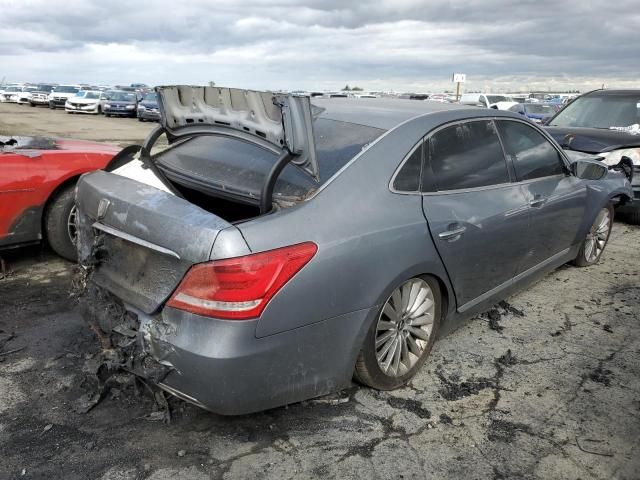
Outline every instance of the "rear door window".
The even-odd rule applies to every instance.
[[[438,131],[429,138],[428,143],[429,160],[437,188],[440,191],[476,188],[506,183],[510,181],[504,154],[493,122],[489,120],[481,120],[461,123],[450,126]]]
[[[521,122],[501,120],[497,122],[500,133],[506,153],[511,157],[517,178],[520,181],[557,175],[563,173],[563,162],[559,152],[554,147],[550,141],[532,127]]]

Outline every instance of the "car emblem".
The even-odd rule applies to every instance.
[[[106,215],[108,209],[111,203],[108,199],[101,199],[98,206],[97,216],[97,220],[102,220]]]

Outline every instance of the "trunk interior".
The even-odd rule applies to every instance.
[[[175,187],[184,197],[189,202],[231,223],[236,223],[248,220],[256,217],[260,215],[260,210],[258,206],[245,203],[238,200],[234,200],[221,197],[211,193],[207,193],[185,186],[173,181],[172,183]]]

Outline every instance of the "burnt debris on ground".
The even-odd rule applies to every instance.
[[[503,317],[511,316],[522,317],[525,315],[524,311],[515,307],[506,301],[503,300],[499,302],[493,307],[485,313],[481,314],[481,318],[487,319],[489,323],[489,328],[500,333],[504,330],[504,326],[499,323]]]

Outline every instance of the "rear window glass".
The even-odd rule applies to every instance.
[[[494,124],[490,121],[474,121],[457,124],[447,127],[435,133],[429,140],[429,160],[436,182],[438,191],[475,188],[510,182],[506,162]]]
[[[313,123],[314,135],[321,179],[321,184],[332,176],[367,145],[377,139],[386,130],[341,121],[319,118]]]

